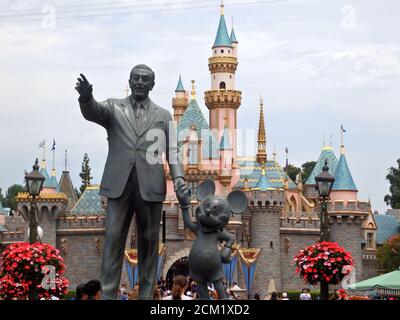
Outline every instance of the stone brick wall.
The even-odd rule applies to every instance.
[[[304,281],[295,270],[294,257],[304,248],[315,243],[319,240],[319,230],[311,231],[300,231],[292,230],[290,231],[281,231],[280,237],[280,246],[281,262],[280,266],[281,274],[281,285],[277,290],[300,290],[305,287],[310,287],[309,285],[304,283]]]
[[[355,263],[356,281],[360,281],[363,277],[362,249],[361,248],[361,221],[358,217],[344,216],[340,218],[333,217],[335,218],[331,218],[330,229],[331,241],[337,242],[340,246],[344,247],[347,251],[351,253]]]
[[[273,278],[278,289],[281,287],[280,256],[279,231],[280,208],[275,209],[256,206],[251,212],[251,221],[250,225],[251,235],[251,240],[250,247],[262,249],[257,265],[256,273],[252,289],[250,291],[251,297],[254,293],[258,293],[262,296],[267,295],[268,283]]]

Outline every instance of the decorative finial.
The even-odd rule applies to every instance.
[[[40,170],[39,169],[38,160],[38,158],[36,158],[35,163],[33,166],[33,170],[36,171]]]
[[[343,127],[342,123],[341,125],[341,154],[344,155],[345,153],[343,138],[343,133],[347,132],[346,131]]]
[[[67,159],[68,155],[67,154],[67,150],[65,150],[65,170],[63,171],[67,171]]]
[[[260,105],[262,108],[264,104],[263,103],[263,98],[261,93],[260,96]]]
[[[224,2],[225,1],[221,0],[221,6],[220,4],[221,10],[221,15],[224,15]]]
[[[325,134],[323,134],[323,149],[326,145],[325,140]]]
[[[277,156],[276,149],[276,143],[274,143],[273,159],[275,162],[276,160],[276,154]]]
[[[328,159],[325,159],[323,169],[322,167],[322,171],[328,172],[329,170],[328,163]]]
[[[332,149],[332,134],[330,134],[330,146]]]
[[[196,98],[195,84],[195,80],[191,80],[192,85],[191,92],[191,97],[194,101]]]

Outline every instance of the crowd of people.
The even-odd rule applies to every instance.
[[[172,284],[162,279],[155,285],[154,289],[153,300],[187,300],[198,299],[198,288],[197,284],[193,279],[183,275],[175,276]],[[91,280],[86,283],[78,285],[76,289],[76,294],[73,300],[101,300],[102,292],[101,284],[99,280]],[[126,283],[122,283],[118,291],[118,300],[138,300],[138,284],[132,290],[127,287]],[[248,298],[255,300],[290,300],[289,296],[287,292],[278,293],[272,292],[262,299],[258,293]],[[240,300],[241,296],[236,293],[242,290],[235,281],[229,287],[225,286],[228,297],[232,300]],[[329,300],[351,300],[345,289],[335,289]],[[304,288],[298,298],[300,300],[312,300],[312,296],[309,288]],[[218,295],[211,283],[208,288],[209,290],[210,299],[215,300],[219,299]],[[380,296],[375,296],[371,298],[373,299],[395,300],[397,298],[390,296],[384,297]],[[319,299],[319,296],[314,299]]]

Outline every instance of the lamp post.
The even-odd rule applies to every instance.
[[[319,196],[318,200],[319,200],[321,204],[320,225],[320,240],[321,242],[330,240],[329,233],[328,210],[328,202],[330,199],[330,194],[333,184],[335,180],[333,176],[329,173],[328,160],[325,160],[324,166],[321,173],[315,177],[316,184],[316,188]],[[328,282],[324,281],[320,281],[320,300],[328,300],[329,290],[329,286]]]
[[[37,158],[33,167],[33,171],[25,175],[26,184],[28,193],[31,197],[30,202],[31,205],[29,219],[29,243],[31,244],[35,243],[38,239],[38,223],[36,215],[37,211],[36,197],[39,195],[42,189],[45,178],[39,171],[38,159]]]

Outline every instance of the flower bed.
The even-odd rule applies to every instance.
[[[23,242],[13,244],[7,247],[2,254],[1,258],[0,273],[0,297],[4,299],[29,299],[34,297],[38,299],[56,297],[61,298],[67,293],[68,281],[63,275],[65,269],[64,262],[57,249],[48,244],[37,243],[31,244]]]
[[[321,242],[303,249],[296,255],[294,259],[296,267],[296,272],[308,283],[314,285],[321,281],[336,285],[347,275],[353,270],[354,263],[352,256],[336,243],[332,242]]]

